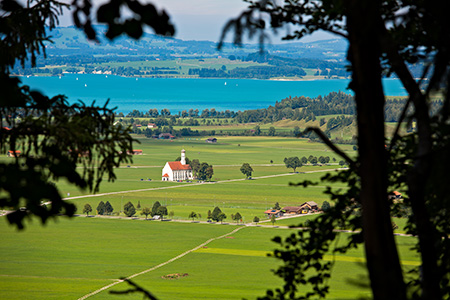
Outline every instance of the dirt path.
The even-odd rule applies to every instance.
[[[185,256],[190,253],[199,249],[216,240],[224,238],[246,227],[244,226],[239,227],[228,233],[218,237],[212,238],[194,248],[187,251],[179,255],[160,264],[148,269],[138,273],[131,275],[124,279],[119,279],[116,281],[97,290],[83,296],[77,300],[83,300],[88,298],[99,293],[127,280],[132,279],[140,275],[142,275],[157,269],[164,266]]]
[[[62,200],[69,200],[85,198],[105,196],[109,195],[122,194],[147,191],[158,190],[170,189],[179,188],[183,188],[201,185],[208,184],[219,184],[232,182],[245,181],[245,177],[240,179],[225,180],[213,182],[196,183],[188,184],[184,184],[173,186],[162,187],[143,189],[123,191],[105,193],[77,196],[65,198]],[[268,178],[287,176],[297,175],[297,173],[284,173],[282,174],[270,175],[257,177],[253,177],[252,180]],[[341,168],[335,168],[331,169],[323,169],[315,171],[308,171],[302,173],[311,173],[326,172],[338,170],[341,170]]]

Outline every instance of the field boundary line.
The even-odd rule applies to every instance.
[[[246,227],[247,226],[243,226],[235,229],[230,232],[225,234],[218,237],[213,238],[209,239],[203,243],[191,249],[184,252],[179,255],[153,267],[140,272],[129,276],[124,279],[120,279],[95,291],[81,297],[77,300],[83,300],[95,295],[116,285],[125,281],[147,273],[155,270],[166,265],[183,257],[190,253],[191,253],[199,249],[216,240],[224,238]]]

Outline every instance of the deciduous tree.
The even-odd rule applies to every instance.
[[[87,217],[91,211],[92,213],[92,208],[90,204],[86,203],[88,204],[85,204],[83,209],[83,213],[86,213]]]
[[[168,215],[168,211],[166,206],[159,206],[157,210],[156,215],[157,215],[161,217],[161,220],[163,220],[164,216]]]
[[[232,219],[236,221],[238,224],[242,219],[242,217],[240,213],[238,212],[235,214],[234,215]]]
[[[217,217],[217,220],[221,222],[222,224],[224,219],[225,220],[227,217],[225,213],[221,212]]]
[[[142,210],[141,215],[145,215],[145,219],[147,220],[148,215],[151,215],[151,211],[152,212],[150,208],[148,207],[144,207]]]
[[[330,203],[328,201],[324,201],[321,208],[323,212],[325,212],[329,210],[330,208]]]
[[[273,213],[270,218],[270,220],[272,224],[273,225],[274,225],[276,221],[276,217]]]
[[[251,177],[252,175],[253,170],[249,163],[243,163],[243,164],[240,169],[240,170],[246,177],[247,178]]]
[[[192,219],[192,221],[198,217],[197,214],[197,212],[196,214],[193,210],[189,215],[188,218]]]
[[[213,211],[211,215],[211,219],[214,221],[218,222],[219,221],[219,217],[218,217],[222,212],[220,208],[216,206]]]
[[[157,201],[153,204],[152,209],[152,214],[150,215],[154,216],[158,214],[157,213],[158,209],[161,205],[159,201]]]
[[[302,164],[298,157],[289,157],[284,159],[284,162],[286,166],[286,168],[292,168],[294,173],[296,170],[296,169],[302,166]]]

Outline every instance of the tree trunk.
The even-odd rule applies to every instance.
[[[348,7],[347,20],[350,46],[349,53],[353,74],[351,86],[355,93],[357,112],[359,159],[359,173],[361,180],[361,195],[363,226],[363,232],[367,265],[374,299],[394,299],[399,300],[406,299],[406,292],[392,228],[387,193],[387,157],[385,147],[384,118],[384,94],[382,89],[380,60],[381,52],[377,29],[382,25],[380,14],[380,3],[374,0],[370,1],[351,0]]]

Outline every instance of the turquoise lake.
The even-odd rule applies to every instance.
[[[218,111],[229,110],[235,111],[252,109],[265,108],[290,96],[300,96],[313,97],[322,96],[334,91],[350,92],[347,88],[349,80],[282,81],[268,80],[234,79],[173,79],[151,78],[131,78],[108,75],[78,74],[67,74],[61,77],[20,77],[23,83],[50,96],[61,94],[67,95],[70,104],[80,100],[89,105],[94,99],[98,105],[102,105],[110,98],[109,108],[117,107],[117,111],[126,113],[133,110],[146,111],[155,108],[159,110],[166,108],[173,113],[192,108],[201,110],[214,108]],[[384,79],[385,95],[396,96],[407,95],[400,82],[394,79]]]

